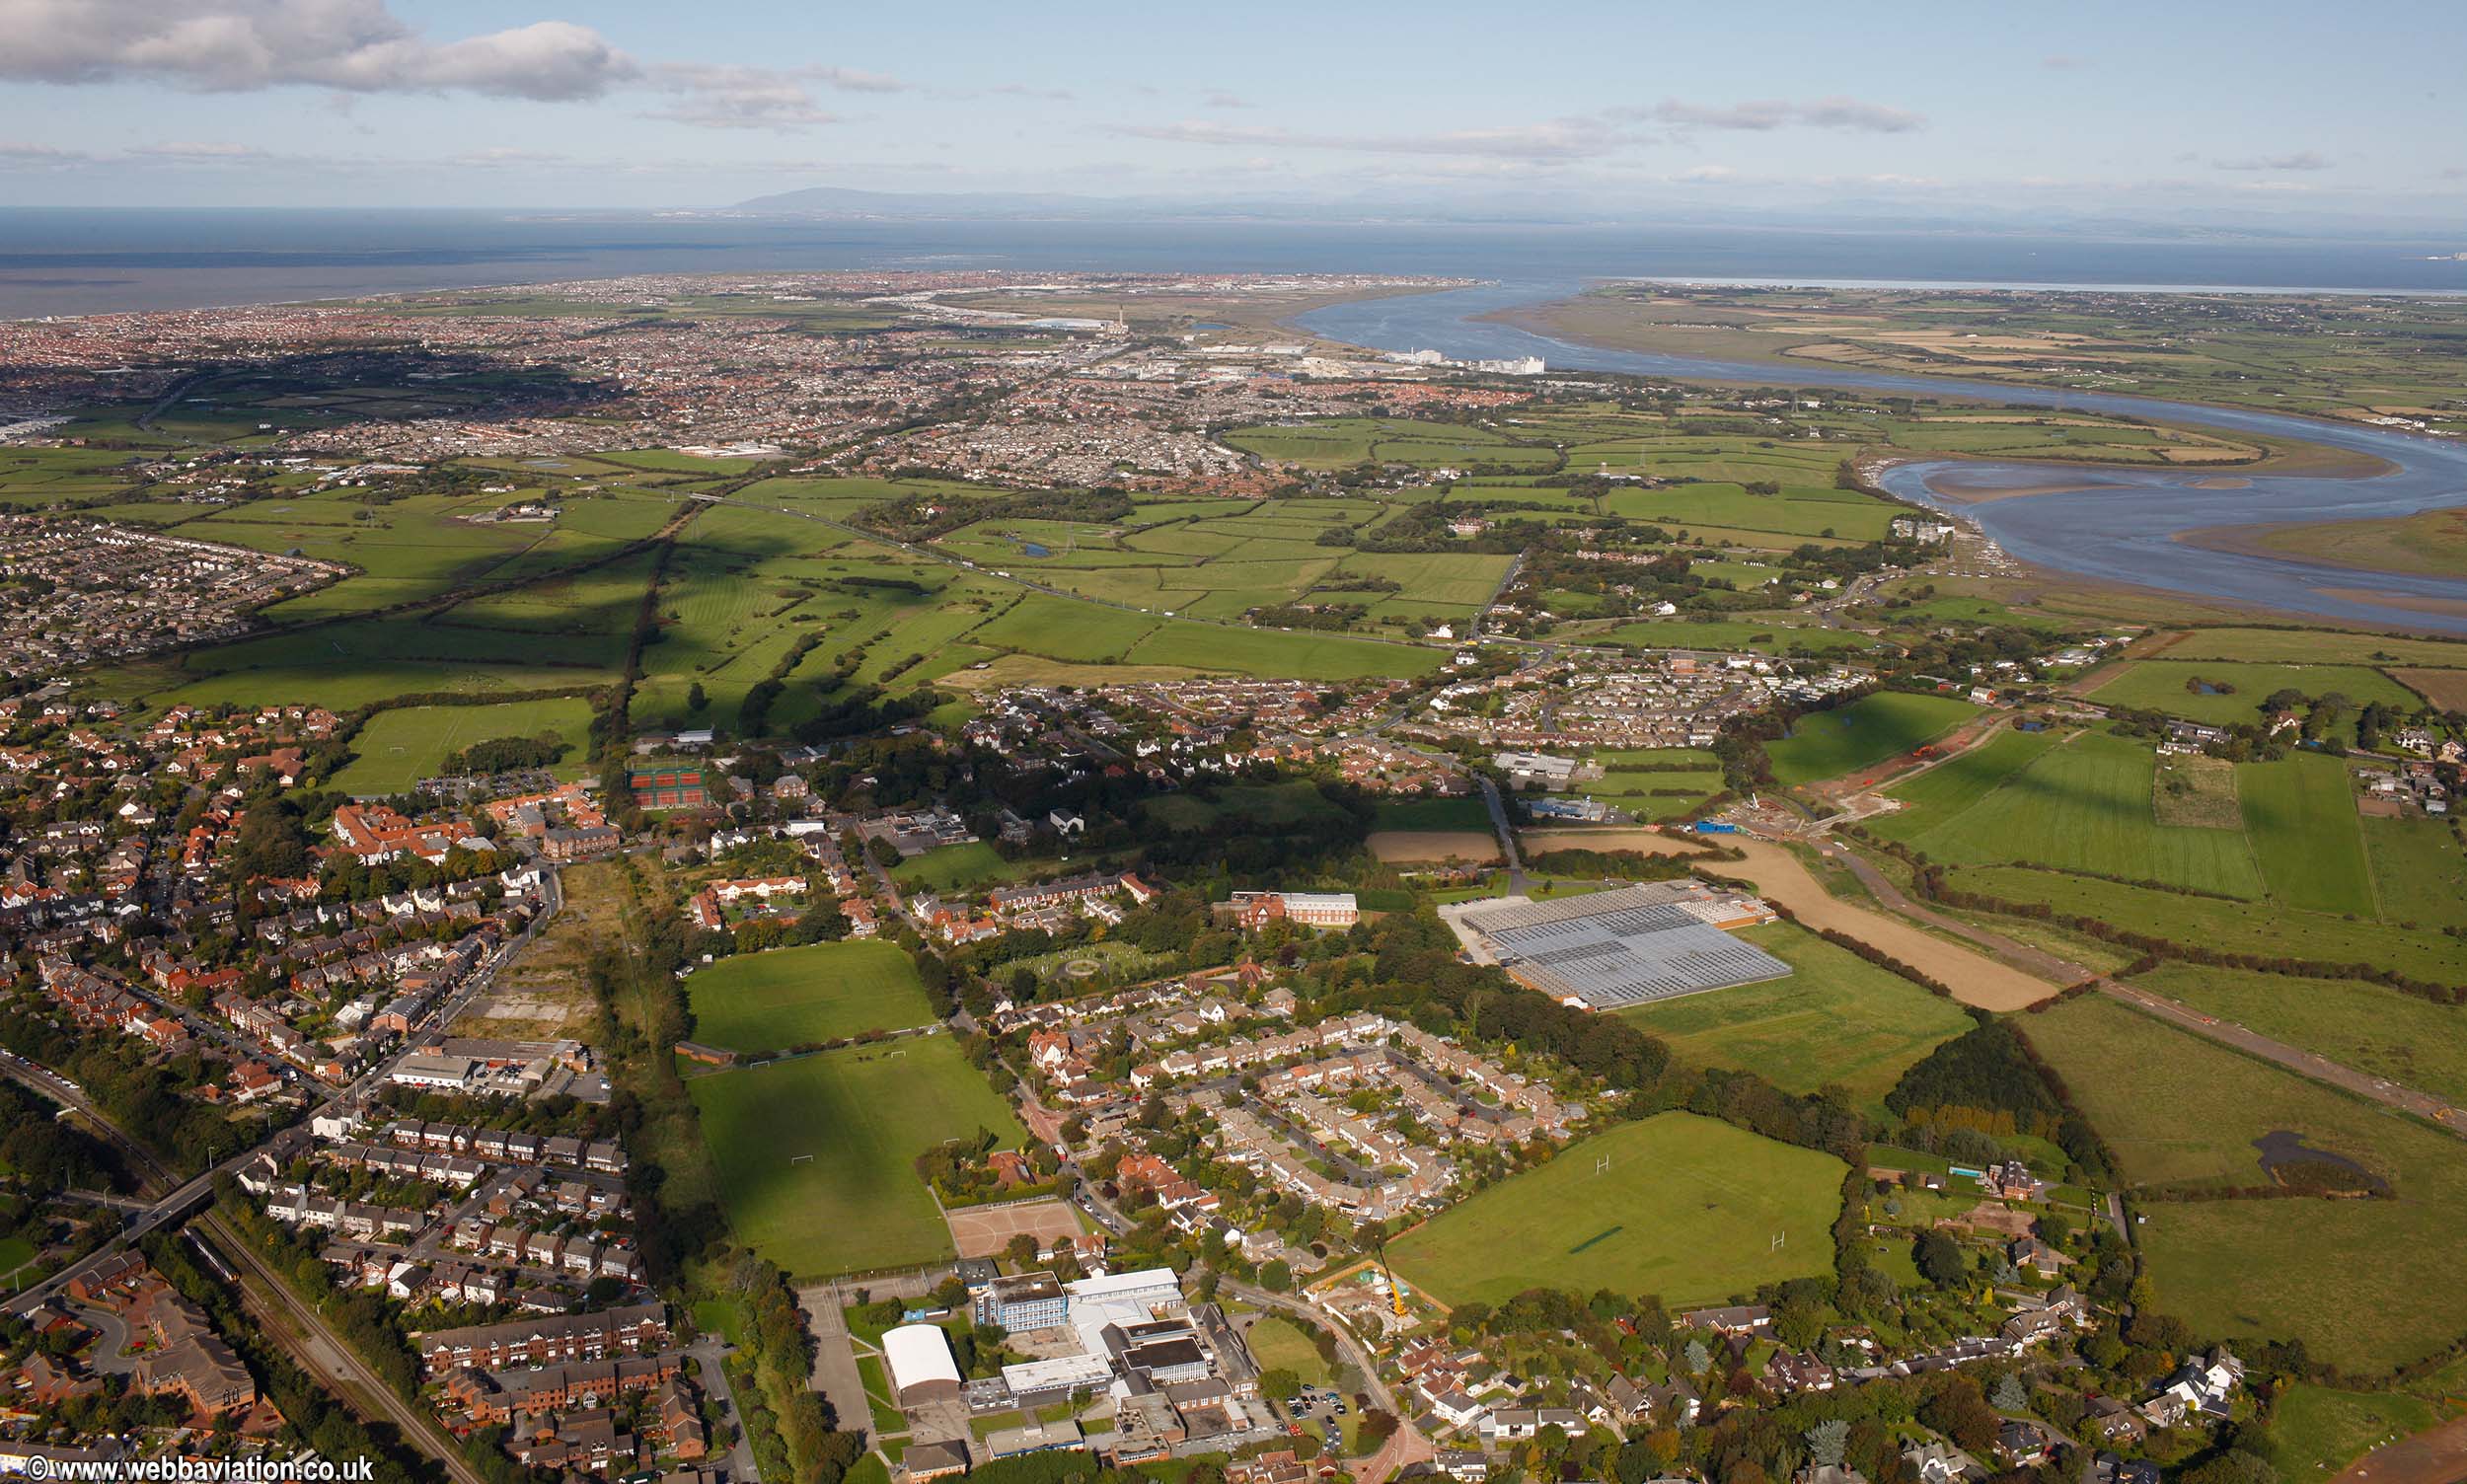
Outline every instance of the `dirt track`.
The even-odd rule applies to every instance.
[[[1804,926],[1849,934],[1946,984],[1961,1002],[1996,1011],[2016,1010],[2052,997],[2065,986],[2035,978],[1977,951],[1936,937],[1902,920],[1833,897],[1791,853],[1779,846],[1743,837],[1724,837],[1717,843],[1742,850],[1745,860],[1706,862],[1708,871],[1749,881],[1765,897],[1788,908]],[[1641,830],[1547,830],[1525,832],[1524,843],[1533,851],[1559,846],[1665,853],[1690,853],[1707,844]]]

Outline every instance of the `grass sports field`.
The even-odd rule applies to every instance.
[[[2250,1060],[2098,996],[2057,1005],[2021,1022],[2030,1041],[2066,1082],[2083,1111],[2115,1151],[2127,1182],[2242,1185],[2267,1183],[2251,1141],[2280,1130],[2299,1134],[2309,1148],[2343,1155],[2391,1181],[2395,1199],[2144,1202],[2138,1231],[2160,1309],[2182,1316],[2197,1333],[2229,1339],[2300,1336],[2316,1358],[2367,1374],[2416,1359],[2467,1327],[2467,1288],[2454,1281],[2455,1234],[2467,1218],[2467,1144],[2267,1064]],[[2350,1254],[2355,1260],[2324,1262],[2324,1253]]]
[[[1700,1065],[1756,1071],[1785,1090],[1808,1093],[1834,1082],[1875,1108],[1904,1072],[1935,1046],[1971,1028],[1974,1022],[1959,1006],[1792,924],[1776,923],[1736,934],[1791,964],[1795,972],[1788,978],[1660,1002],[1618,1012],[1670,1043],[1681,1060]]]
[[[691,1078],[688,1084],[717,1175],[735,1235],[799,1278],[816,1277],[948,1259],[954,1248],[935,1202],[912,1169],[915,1156],[942,1142],[990,1129],[1004,1145],[1014,1147],[1025,1137],[1010,1112],[947,1037],[934,1034]]]
[[[850,941],[812,944],[727,958],[689,977],[687,989],[696,1041],[737,1051],[763,1051],[843,1038],[867,1031],[901,1029],[930,1023],[934,1016],[910,958],[902,949],[885,941]]]
[[[1942,697],[1881,691],[1840,707],[1800,717],[1789,737],[1768,746],[1774,777],[1784,784],[1800,784],[1834,778],[1896,757],[1944,734],[1977,713],[1979,708],[1966,702]]]
[[[1840,1161],[1691,1114],[1669,1111],[1579,1142],[1546,1163],[1480,1192],[1390,1244],[1389,1257],[1401,1276],[1445,1303],[1499,1302],[1534,1286],[1657,1296],[1674,1304],[1711,1301],[1751,1293],[1760,1284],[1831,1270],[1830,1226],[1839,1210]]]
[[[589,704],[577,698],[480,705],[403,707],[380,712],[352,740],[356,757],[334,780],[335,786],[354,795],[384,795],[407,791],[420,779],[439,775],[447,755],[480,741],[556,732],[570,748],[552,771],[561,778],[579,778],[588,772]]]

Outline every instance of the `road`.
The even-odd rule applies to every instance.
[[[208,1213],[198,1224],[213,1237],[220,1256],[258,1283],[239,1285],[245,1306],[258,1310],[266,1334],[277,1341],[312,1377],[329,1388],[338,1381],[362,1394],[343,1396],[364,1417],[372,1406],[411,1444],[435,1459],[458,1484],[486,1484],[431,1415],[395,1394],[359,1358],[217,1214]],[[212,1170],[157,1201],[123,1236],[19,1298],[19,1307],[41,1301],[107,1252],[161,1224],[175,1209],[185,1216],[202,1181],[203,1200],[212,1199]],[[148,1148],[97,1112],[78,1093],[77,1102],[102,1135],[123,1149],[134,1166],[158,1182],[172,1175]],[[126,1327],[97,1324],[105,1342],[102,1354],[116,1358],[127,1342]],[[34,1065],[14,1058],[0,1065],[12,1076],[38,1086],[27,1073]],[[66,1080],[46,1073],[48,1080],[67,1086]]]
[[[350,1346],[332,1334],[322,1319],[219,1215],[210,1213],[199,1224],[214,1238],[217,1249],[247,1275],[258,1279],[258,1285],[296,1332],[294,1350],[321,1384],[341,1380],[353,1385],[410,1442],[440,1463],[457,1484],[487,1484],[428,1411],[405,1400],[371,1371]]]
[[[1382,1377],[1377,1359],[1342,1320],[1299,1298],[1274,1293],[1221,1274],[1219,1289],[1260,1308],[1296,1315],[1331,1332],[1343,1357],[1362,1376],[1362,1386],[1378,1406],[1397,1419],[1398,1431],[1379,1452],[1352,1469],[1358,1484],[1383,1484],[1390,1475],[1408,1464],[1437,1456],[1433,1445],[1418,1432]],[[1129,1231],[1134,1225],[1092,1186],[1084,1183],[1080,1187],[1085,1209],[1116,1235]]]
[[[309,1108],[310,1115],[362,1097],[385,1082],[396,1065],[432,1030],[449,1027],[478,997],[488,992],[502,968],[561,907],[563,899],[557,871],[544,872],[543,908],[524,931],[509,939],[445,1000],[435,1006],[394,1051],[353,1081]],[[21,1314],[27,1314],[96,1263],[149,1233],[184,1219],[212,1200],[216,1177],[225,1172],[237,1172],[271,1140],[240,1150],[158,1199],[110,1242],[13,1298],[7,1307]],[[64,1077],[15,1058],[0,1063],[0,1071],[76,1109],[107,1131],[113,1128]],[[252,1055],[270,1056],[251,1042]],[[144,1154],[147,1163],[158,1168],[150,1153]],[[133,1141],[123,1140],[133,1149],[141,1148]]]
[[[880,1441],[873,1433],[871,1408],[867,1402],[844,1311],[848,1298],[835,1284],[823,1284],[797,1290],[798,1304],[808,1314],[808,1327],[816,1343],[809,1388],[823,1395],[833,1414],[835,1427],[840,1431],[863,1434],[866,1448],[876,1447]]]
[[[736,1434],[734,1444],[722,1461],[727,1478],[737,1484],[759,1484],[759,1473],[749,1437],[725,1373],[724,1361],[729,1347],[718,1338],[707,1336],[686,1351],[696,1362],[703,1389]]]
[[[1821,848],[1829,857],[1841,861],[1888,910],[1969,940],[2023,971],[2057,984],[2093,983],[2100,993],[2202,1037],[2416,1117],[2467,1139],[2467,1114],[2443,1099],[2347,1066],[2320,1055],[2200,1011],[2177,1001],[2108,978],[2085,966],[1952,918],[1914,900],[1854,852],[1829,843]]]
[[[1352,1470],[1358,1484],[1380,1484],[1406,1465],[1436,1457],[1435,1447],[1421,1435],[1380,1374],[1379,1363],[1348,1326],[1337,1317],[1302,1299],[1272,1293],[1228,1277],[1221,1281],[1221,1292],[1230,1293],[1258,1307],[1297,1315],[1332,1334],[1344,1359],[1361,1374],[1363,1388],[1380,1408],[1397,1419],[1397,1430],[1381,1449]]]
[[[1496,783],[1487,775],[1476,772],[1474,777],[1482,792],[1495,832],[1499,839],[1507,873],[1507,888],[1510,893],[1519,894],[1528,891],[1529,883],[1524,871],[1513,825]]]

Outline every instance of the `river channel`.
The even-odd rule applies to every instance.
[[[1541,356],[1553,369],[1604,371],[1661,378],[1975,398],[1997,403],[2126,414],[2237,433],[2276,436],[2377,457],[2392,469],[2370,478],[2252,474],[2239,469],[2146,470],[1993,460],[1916,461],[1894,465],[1881,482],[1894,493],[1971,521],[2013,556],[2047,569],[2195,597],[2246,604],[2275,615],[2328,618],[2391,628],[2467,633],[2467,579],[2370,571],[2216,549],[2181,539],[2187,532],[2396,516],[2467,504],[2467,442],[2304,417],[2130,396],[1864,371],[1815,363],[1785,368],[1586,345],[1476,318],[1498,310],[1573,297],[1585,286],[1566,282],[1501,282],[1463,290],[1351,302],[1305,314],[1297,322],[1320,336],[1383,350],[1432,348],[1458,359]],[[1981,500],[1982,490],[2044,489],[2054,483],[2066,488]]]

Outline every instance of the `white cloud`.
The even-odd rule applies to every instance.
[[[1796,126],[1882,133],[1909,132],[1927,128],[1927,118],[1912,111],[1843,96],[1832,96],[1811,101],[1754,100],[1728,105],[1704,105],[1671,98],[1651,107],[1613,110],[1613,116],[1651,120],[1675,126],[1761,132]]]
[[[2330,170],[2334,163],[2318,152],[2304,151],[2283,155],[2212,160],[2213,168],[2223,171],[2248,172],[2308,172]]]
[[[174,141],[136,147],[128,152],[132,155],[155,158],[203,161],[253,160],[265,158],[268,153],[260,147],[227,142]]]
[[[789,131],[841,121],[840,116],[820,107],[813,94],[814,85],[848,86],[836,80],[837,68],[787,69],[712,64],[667,64],[651,70],[653,84],[678,96],[677,103],[647,115],[701,127]],[[859,85],[862,91],[879,92],[898,86],[891,79],[870,80]]]
[[[1116,135],[1168,142],[1254,148],[1271,147],[1521,160],[1534,164],[1594,158],[1637,142],[1627,133],[1595,119],[1569,118],[1533,124],[1412,135],[1361,135],[1308,133],[1268,126],[1190,121],[1161,125],[1125,125],[1109,130]]]
[[[2057,53],[2047,55],[2041,59],[2041,66],[2047,70],[2067,71],[2087,69],[2095,64],[2091,59],[2073,54]]]
[[[1212,109],[1229,110],[1245,110],[1255,107],[1251,103],[1230,92],[1222,90],[1212,90],[1203,97],[1204,106]]]
[[[393,15],[383,0],[0,0],[0,79],[66,84],[147,79],[209,91],[241,91],[304,84],[357,93],[450,91],[544,100],[590,98],[636,75],[637,65],[590,28],[555,20],[435,43]]]

